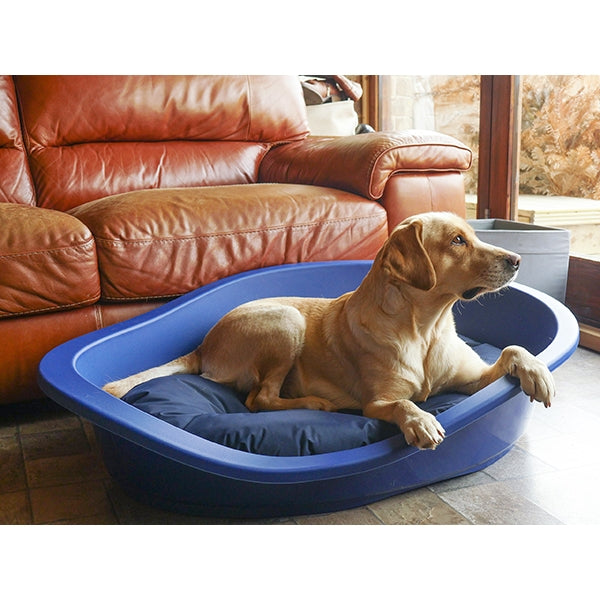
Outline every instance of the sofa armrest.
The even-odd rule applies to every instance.
[[[384,133],[378,132],[340,137],[310,137],[298,142],[293,142],[271,148],[262,161],[259,172],[259,181],[267,183],[294,183],[318,185],[341,189],[375,200],[382,198],[388,179],[398,173],[457,172],[466,171],[471,165],[472,151],[459,141],[449,136],[435,132],[414,130],[409,130],[398,133]]]
[[[83,306],[96,302],[100,296],[100,287],[95,242],[90,230],[74,217],[62,212],[35,207],[0,202],[0,304],[0,318],[39,313]]]

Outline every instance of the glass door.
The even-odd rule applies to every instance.
[[[570,261],[566,303],[576,315],[580,323],[582,345],[600,351],[600,75],[540,76],[522,76],[521,107],[521,144],[519,168],[519,219],[570,230]]]

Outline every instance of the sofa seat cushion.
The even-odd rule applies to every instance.
[[[96,239],[103,299],[110,300],[173,297],[235,273],[285,263],[351,259],[372,259],[387,237],[387,219],[385,211],[379,204],[347,192],[323,187],[286,184],[250,184],[215,187],[160,189],[130,192],[108,197],[77,207],[69,212],[88,226]]]
[[[95,242],[89,229],[74,217],[60,212],[23,205],[0,203],[0,303],[0,317],[5,317],[85,306],[96,302],[100,296],[100,287]]]

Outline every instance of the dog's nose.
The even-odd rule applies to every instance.
[[[509,266],[510,267],[516,271],[517,270],[518,270],[520,265],[521,259],[520,255],[513,253],[507,253],[505,257],[506,262]]]

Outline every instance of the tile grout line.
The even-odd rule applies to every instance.
[[[433,492],[440,501],[444,504],[449,507],[449,509],[457,513],[467,520],[469,525],[476,525],[476,523],[466,515],[458,509],[449,504],[448,502],[437,493]],[[473,486],[468,486],[471,487],[475,487]]]
[[[109,487],[108,489],[109,482],[107,482],[106,478],[102,478],[101,482],[107,498],[112,512],[118,525],[123,525],[119,512],[111,494],[109,492]]]
[[[29,517],[29,524],[34,524],[33,505],[31,495],[31,491],[29,479],[22,441],[21,434],[21,423],[19,418],[16,419],[17,435],[17,439],[23,467],[23,471],[25,476],[25,488],[27,500],[27,505]]]
[[[372,506],[373,505],[370,504],[366,505],[367,510],[379,521],[379,524],[383,525],[387,525],[384,522],[375,511],[372,510]]]

